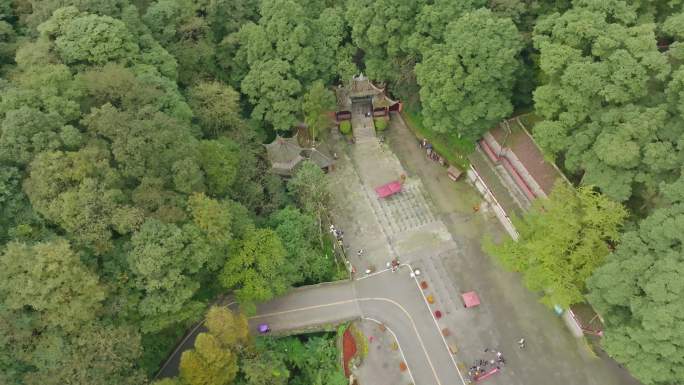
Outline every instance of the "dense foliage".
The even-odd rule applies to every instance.
[[[548,200],[537,200],[527,215],[515,223],[521,238],[517,241],[509,239],[499,245],[487,245],[488,251],[497,256],[506,266],[522,273],[524,282],[530,290],[544,292],[542,302],[550,306],[559,305],[565,308],[572,304],[581,302],[586,291],[585,282],[596,268],[601,265],[609,252],[609,244],[617,240],[620,227],[627,214],[622,206],[595,192],[588,188],[581,188],[577,191],[560,180],[555,186]]]
[[[266,300],[292,286],[336,278],[338,269],[317,231],[326,194],[324,184],[309,192],[316,201],[292,200],[282,180],[268,173],[261,143],[268,128],[246,118],[246,84],[232,82],[239,72],[229,40],[248,23],[257,20],[258,3],[161,1],[142,9],[126,2],[83,1],[63,8],[61,2],[36,2],[33,8],[4,6],[0,12],[3,41],[0,111],[0,381],[4,384],[141,384],[155,371],[185,327],[198,319],[218,293],[232,291],[248,312],[255,301]],[[232,384],[239,353],[224,350],[224,332],[198,337],[196,351],[184,357],[184,384]],[[310,115],[311,125],[321,130],[327,122],[320,118],[332,103],[324,84],[331,80],[332,63],[309,63],[309,70],[291,74],[312,90],[304,107],[295,99],[294,111]],[[317,25],[332,36],[324,45],[334,50],[341,28],[339,11],[317,13],[300,9],[304,24]],[[323,173],[305,169],[293,179],[305,182]],[[305,187],[292,183],[291,194],[297,198]],[[278,12],[284,8],[261,4],[263,12]],[[310,52],[327,61],[327,54],[319,47]],[[225,367],[210,367],[218,356]],[[235,72],[227,77],[222,69],[235,67]],[[337,28],[328,23],[338,17]],[[283,63],[291,56],[281,52]],[[246,39],[239,49],[248,50]]]
[[[306,335],[274,339],[270,337],[259,337],[255,339],[249,335],[247,320],[243,314],[236,314],[223,307],[214,306],[208,311],[205,324],[207,332],[199,334],[194,343],[194,348],[183,352],[180,363],[180,373],[178,377],[159,380],[153,385],[226,385],[230,384],[271,385],[283,384],[304,385],[342,385],[348,383],[339,364],[339,356],[334,336],[327,333],[320,335]]]
[[[424,51],[422,62],[416,65],[416,74],[423,106],[424,122],[429,128],[437,132],[447,132],[474,140],[512,112],[513,108],[511,99],[514,82],[514,75],[518,68],[517,56],[522,46],[521,39],[515,26],[511,20],[497,17],[488,9],[481,9],[466,13],[446,26],[443,36],[445,42],[441,44],[434,44]]]
[[[501,119],[519,112],[534,112],[540,119],[531,132],[545,151],[580,188],[559,187],[548,202],[541,202],[520,224],[521,242],[503,244],[495,253],[524,274],[530,288],[544,292],[547,303],[568,305],[587,296],[606,319],[605,348],[646,384],[668,385],[682,381],[684,356],[680,332],[684,306],[675,275],[684,258],[679,237],[684,133],[684,3],[680,1],[524,0],[350,0],[334,2],[319,0],[82,0],[0,1],[0,382],[4,384],[138,384],[155,371],[186,326],[198,319],[218,293],[233,292],[246,310],[292,286],[336,278],[337,271],[321,228],[329,193],[321,170],[307,162],[287,184],[268,172],[261,143],[296,126],[309,128],[309,137],[317,140],[330,124],[328,111],[335,105],[331,87],[362,71],[408,104],[427,128],[449,141],[472,141]],[[186,375],[163,383],[335,383],[337,379],[315,372],[318,363],[301,358],[331,355],[324,342],[229,342],[214,331],[199,339],[195,351],[185,359]],[[294,359],[277,352],[280,343],[306,353]],[[624,219],[626,234],[618,234]],[[350,133],[346,122],[339,130]]]

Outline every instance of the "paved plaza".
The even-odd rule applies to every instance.
[[[518,275],[505,271],[481,250],[481,241],[485,233],[496,240],[506,235],[486,207],[476,212],[472,208],[482,202],[476,191],[463,181],[453,182],[447,177],[445,168],[427,159],[417,140],[406,126],[400,116],[393,114],[384,144],[376,140],[364,139],[350,145],[339,138],[335,142],[338,154],[342,154],[335,172],[330,175],[334,193],[333,216],[336,225],[345,231],[344,241],[358,276],[362,276],[367,267],[381,268],[395,256],[421,270],[429,287],[425,292],[434,296],[435,302],[431,310],[440,310],[443,315],[438,321],[438,329],[449,329],[448,344],[458,347],[457,362],[466,370],[477,359],[484,358],[484,348],[502,351],[507,362],[501,372],[486,381],[491,384],[524,385],[548,384],[555,382],[564,384],[629,385],[638,383],[612,361],[596,357],[583,340],[574,338],[559,317],[539,303],[537,296],[524,288]],[[377,198],[373,188],[400,178],[406,176],[405,188],[401,193],[386,199]],[[459,294],[473,289],[481,296],[482,306],[472,309],[463,308]],[[518,349],[517,342],[523,336],[527,342],[525,350]],[[356,253],[360,248],[365,251],[359,258]]]
[[[369,119],[356,113],[353,120],[356,144],[349,144],[338,134],[333,135],[331,145],[339,156],[336,169],[329,174],[333,194],[331,215],[337,228],[344,231],[344,243],[356,272],[354,280],[323,284],[295,289],[283,296],[258,306],[256,316],[250,318],[250,328],[254,331],[259,323],[268,323],[275,333],[289,333],[360,319],[369,335],[378,334],[366,322],[381,322],[398,342],[397,350],[393,350],[390,336],[378,336],[378,344],[370,346],[368,356],[356,371],[360,385],[461,385],[468,381],[462,377],[475,360],[488,358],[485,349],[503,352],[506,362],[499,372],[485,381],[493,385],[639,385],[627,372],[605,357],[597,357],[582,340],[573,337],[559,317],[538,302],[538,297],[524,288],[518,275],[504,270],[480,250],[483,235],[496,240],[506,236],[486,206],[473,210],[482,201],[473,188],[463,181],[453,182],[447,177],[445,168],[429,160],[399,116],[393,115],[383,144],[375,137]],[[405,176],[404,191],[382,200],[376,196],[374,188]],[[202,328],[197,328],[172,356],[161,377],[175,373],[178,354],[189,347],[194,335]],[[459,294],[472,290],[479,294],[482,304],[477,308],[464,309]],[[384,270],[386,263],[396,256],[403,264],[396,273]],[[408,364],[408,372],[397,373],[400,358]],[[420,277],[410,277],[411,269],[421,269]],[[528,342],[524,350],[516,343],[522,337]],[[368,277],[364,272],[369,267],[377,271]],[[425,281],[428,288],[420,289],[420,281]],[[428,304],[427,295],[434,298],[434,304]],[[442,317],[433,316],[438,309]],[[360,257],[355,251],[364,249]]]

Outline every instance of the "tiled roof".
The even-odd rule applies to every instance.
[[[563,176],[558,169],[544,159],[543,154],[528,132],[515,124],[511,124],[510,135],[506,129],[501,124],[489,132],[501,146],[511,150],[524,166],[528,172],[546,194],[549,195],[556,180]]]

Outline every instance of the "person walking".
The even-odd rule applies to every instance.
[[[519,348],[522,349],[525,347],[525,340],[526,339],[522,338],[518,341]]]

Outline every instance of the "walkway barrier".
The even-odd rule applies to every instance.
[[[496,199],[494,195],[482,179],[474,167],[471,164],[467,173],[469,179],[493,209],[495,214],[505,229],[513,239],[517,241],[519,237],[519,234],[515,228],[510,218]]]
[[[333,248],[333,252],[335,259],[344,265],[345,269],[349,271],[349,279],[352,280],[353,278],[353,267],[348,257],[342,240],[338,240],[334,235],[328,232],[328,237],[332,240]],[[327,212],[323,214],[325,219],[320,226],[322,226],[321,231],[322,231],[330,225],[333,224],[332,220]]]

